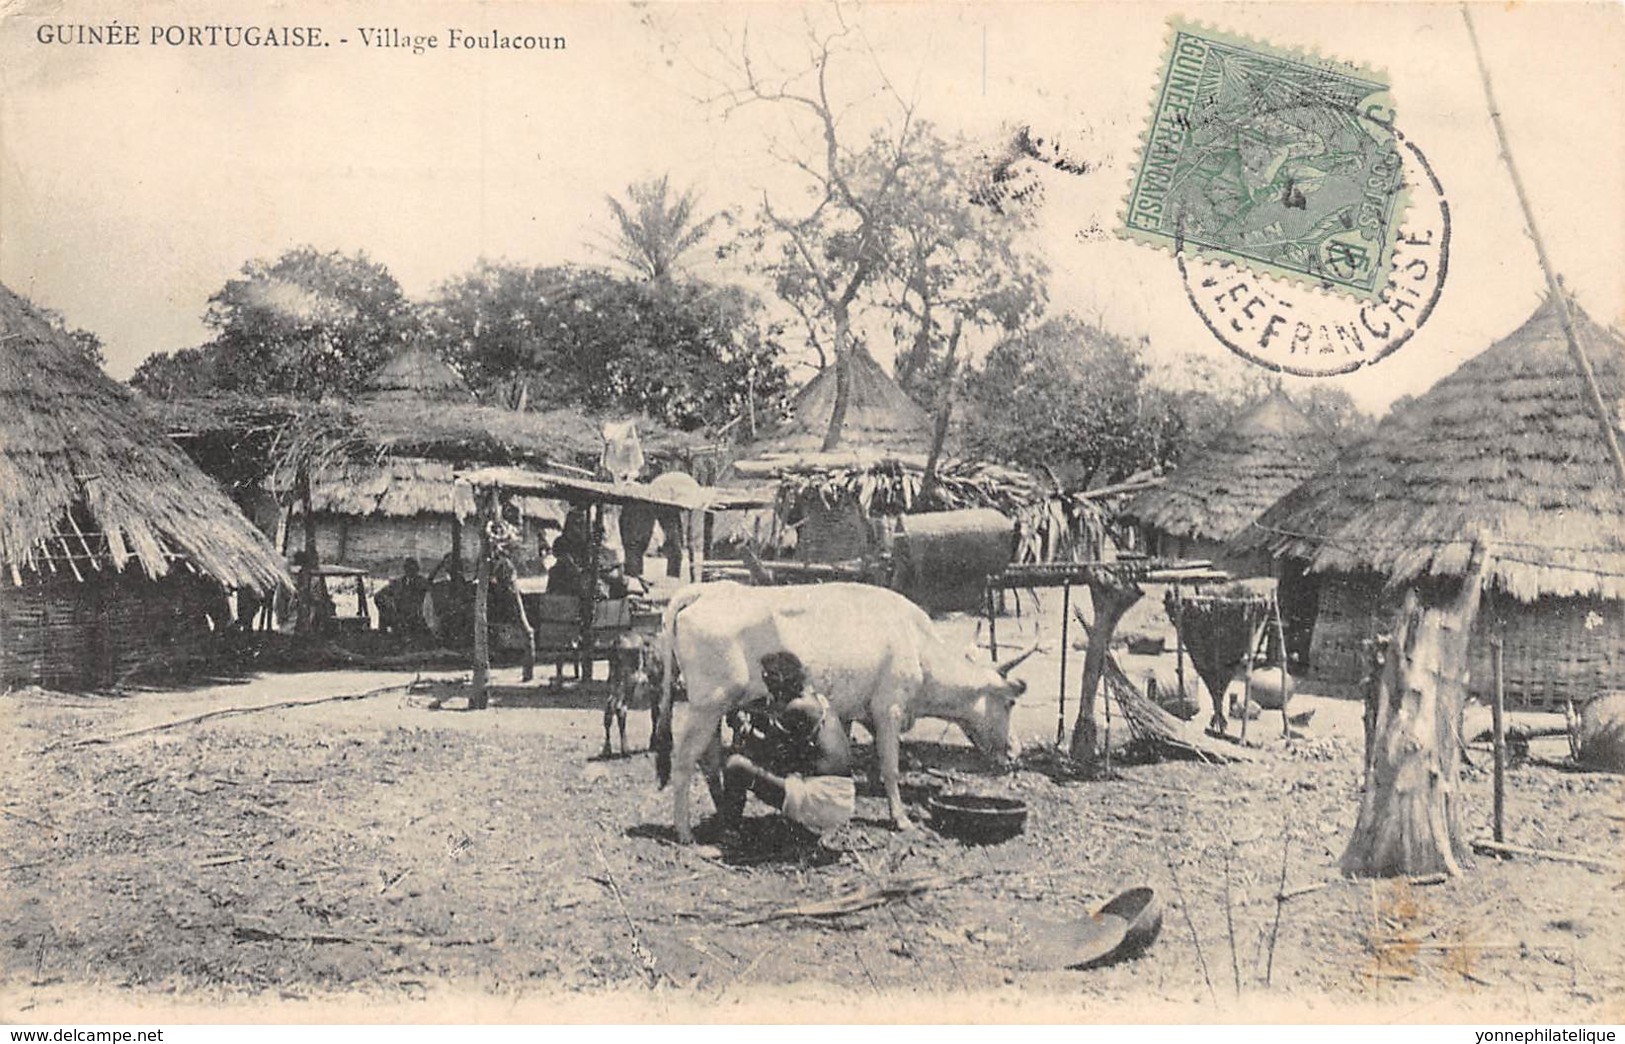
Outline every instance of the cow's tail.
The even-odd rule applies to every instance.
[[[673,749],[672,711],[674,678],[676,667],[677,618],[679,613],[697,600],[703,591],[699,585],[690,585],[676,593],[666,608],[663,616],[662,639],[662,681],[658,718],[652,743],[655,758],[658,787],[663,788],[670,782],[672,771]]]

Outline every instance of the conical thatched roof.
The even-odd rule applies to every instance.
[[[1466,571],[1474,538],[1481,535],[1491,545],[1493,578],[1504,591],[1526,601],[1544,595],[1625,598],[1625,500],[1551,301],[1544,303],[1527,322],[1403,408],[1387,416],[1371,436],[1341,454],[1331,466],[1275,504],[1237,544],[1305,558],[1315,570],[1375,570],[1401,582],[1422,575],[1456,576]],[[1617,429],[1625,386],[1625,343],[1574,308],[1574,315]]]
[[[929,451],[934,428],[929,416],[917,406],[866,350],[857,347],[850,351],[851,384],[840,449],[889,453],[924,454]],[[835,364],[827,366],[796,395],[790,416],[750,449],[755,453],[815,453],[820,451],[835,407],[837,373]]]
[[[1207,446],[1177,468],[1161,486],[1142,492],[1124,510],[1123,514],[1175,536],[1223,542],[1235,537],[1279,499],[1328,464],[1337,452],[1334,443],[1279,390],[1252,408]]]
[[[13,584],[22,584],[31,577],[89,578],[135,565],[151,578],[166,575],[179,560],[229,586],[267,589],[288,580],[282,561],[234,504],[165,435],[161,427],[138,407],[131,392],[104,375],[18,295],[0,285],[0,568]]]
[[[365,389],[366,398],[373,401],[407,400],[412,401],[450,401],[471,402],[473,397],[467,385],[452,367],[422,345],[413,345],[398,352],[368,380]]]

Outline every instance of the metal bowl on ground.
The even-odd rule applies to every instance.
[[[1161,932],[1162,909],[1152,889],[1141,887],[1121,893],[1088,917],[1055,921],[1039,918],[1026,918],[1027,942],[1019,959],[1020,966],[1029,970],[1080,969],[1097,968],[1142,955]]]
[[[928,804],[934,828],[942,833],[972,844],[988,844],[1006,841],[1024,831],[1028,810],[1026,803],[1018,799],[998,796],[960,794],[932,796]]]
[[[1163,908],[1151,887],[1138,887],[1123,892],[1103,905],[1098,913],[1102,916],[1115,916],[1125,921],[1127,925],[1123,939],[1112,959],[1125,959],[1137,956],[1144,952],[1158,936],[1162,924]]]

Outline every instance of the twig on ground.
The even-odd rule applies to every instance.
[[[1276,899],[1283,902],[1310,893],[1325,889],[1335,882],[1325,881],[1278,892]]]
[[[1183,890],[1181,881],[1174,861],[1170,858],[1167,863],[1177,894],[1181,910],[1191,935],[1197,958],[1204,980],[1214,1004],[1218,1004],[1216,994],[1202,949],[1199,936],[1190,913],[1188,901]]]
[[[409,867],[400,871],[392,877],[388,878],[379,888],[379,894],[381,895],[389,891],[393,886],[397,884],[411,873],[411,868]]]
[[[1547,849],[1540,849],[1482,839],[1472,841],[1472,847],[1476,850],[1492,854],[1521,855],[1607,870],[1619,869],[1621,863],[1617,859],[1612,861],[1594,857],[1574,855]]]
[[[649,985],[652,989],[659,982],[659,973],[653,957],[643,945],[638,930],[629,913],[617,881],[597,839],[593,837],[592,842],[596,854],[605,871],[608,885],[616,901],[629,932],[633,952],[640,960],[649,979]]]
[[[1239,999],[1241,992],[1241,980],[1239,970],[1239,960],[1237,952],[1231,890],[1231,864],[1234,845],[1225,848],[1223,867],[1224,873],[1224,908],[1235,992]]]
[[[437,939],[432,937],[411,935],[367,936],[326,932],[304,933],[285,933],[276,930],[238,924],[232,929],[233,938],[245,942],[289,942],[307,944],[348,944],[391,946],[414,944],[447,947],[482,945],[495,941],[495,936],[463,939]]]
[[[39,821],[5,809],[0,809],[0,815],[1,815],[24,822],[44,830],[55,830],[55,827]]]
[[[955,877],[936,875],[922,875],[894,878],[879,885],[845,894],[825,901],[800,904],[780,908],[759,916],[729,922],[730,926],[741,927],[797,917],[831,917],[856,912],[933,889],[950,886],[975,878],[977,874],[968,874]]]
[[[872,973],[862,955],[860,948],[854,945],[853,952],[859,966],[863,972],[872,989],[877,996],[881,996],[882,992]]]
[[[240,854],[218,857],[200,861],[194,864],[194,867],[200,869],[234,864],[246,861],[248,856]]]
[[[1283,814],[1281,868],[1276,898],[1275,913],[1269,937],[1268,957],[1266,967],[1265,984],[1267,988],[1272,985],[1273,963],[1285,899],[1290,845],[1290,836],[1288,831],[1289,819]]]
[[[47,753],[58,749],[110,744],[128,738],[171,729],[221,717],[247,714],[270,710],[295,708],[335,702],[354,701],[405,690],[407,686],[393,685],[357,693],[345,694],[308,700],[292,700],[253,706],[225,708],[163,723],[106,736],[59,742],[42,747],[39,753]]]

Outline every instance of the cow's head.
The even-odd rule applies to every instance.
[[[1001,762],[1011,759],[1019,752],[1019,745],[1010,728],[1010,713],[1027,688],[1025,680],[1009,677],[1015,668],[1039,650],[1036,638],[1032,645],[1008,659],[988,665],[985,660],[978,666],[975,690],[970,713],[962,723],[968,737],[983,755]]]

